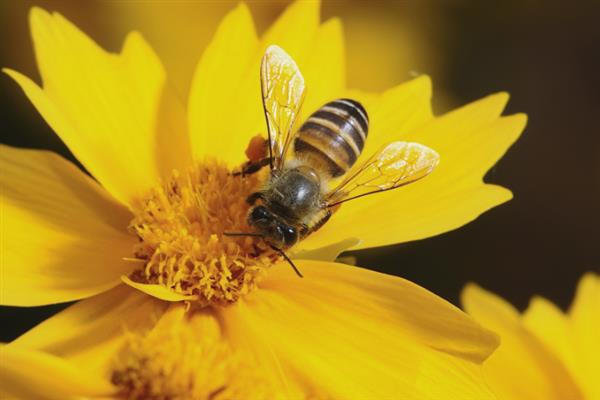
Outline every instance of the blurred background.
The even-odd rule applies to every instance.
[[[341,16],[347,41],[348,83],[350,87],[379,91],[423,73],[432,76],[434,84],[434,109],[437,114],[497,91],[509,91],[512,97],[505,113],[526,112],[530,120],[522,137],[487,175],[484,180],[510,188],[516,197],[458,230],[421,241],[352,253],[361,265],[409,279],[458,305],[459,290],[471,280],[499,294],[523,310],[533,294],[543,295],[566,309],[571,301],[577,281],[584,271],[600,271],[600,33],[597,18],[600,13],[600,1],[554,2],[526,0],[496,1],[334,1],[323,0],[322,17]],[[0,66],[14,68],[38,80],[27,22],[28,10],[33,4],[62,13],[108,50],[117,51],[128,30],[139,29],[161,57],[181,93],[185,94],[193,68],[221,19],[238,1],[128,1],[0,0]],[[50,149],[70,158],[68,151],[13,82],[5,76],[0,77],[0,142],[14,146]],[[26,309],[7,307],[0,308],[2,342],[11,340],[66,305]],[[248,1],[259,31],[263,33],[290,1]]]

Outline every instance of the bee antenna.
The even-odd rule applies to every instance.
[[[251,232],[223,232],[223,235],[226,236],[230,236],[234,237],[237,236],[244,236],[259,237],[263,237],[263,235],[259,233]]]
[[[296,266],[293,262],[282,249],[280,249],[274,246],[271,246],[271,248],[281,254],[284,258],[290,265],[298,276],[301,278],[303,278],[303,276]]]
[[[272,245],[269,246],[283,256],[286,261],[288,262],[295,272],[301,279],[303,276],[291,259],[287,255],[283,250],[276,247]],[[223,235],[233,237],[240,236],[263,237],[265,236],[261,234],[254,232],[223,232]]]

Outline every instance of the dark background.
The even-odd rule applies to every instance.
[[[357,27],[357,16],[400,24],[408,20],[429,53],[414,59],[414,64],[393,72],[400,82],[408,76],[407,69],[430,73],[434,82],[434,108],[439,112],[498,91],[509,91],[512,98],[505,113],[527,112],[529,123],[522,137],[486,176],[485,180],[510,188],[516,196],[512,201],[489,211],[473,222],[455,231],[421,241],[357,252],[358,264],[401,276],[419,284],[456,304],[461,288],[468,282],[473,281],[497,293],[523,310],[532,295],[539,294],[566,308],[571,301],[577,281],[584,272],[600,269],[600,77],[600,30],[597,19],[600,9],[597,2],[498,1],[482,2],[472,0],[443,2],[359,1],[324,1],[323,16],[339,15],[345,23],[348,59],[369,62],[369,50],[353,48],[353,27]],[[70,1],[19,1],[0,0],[0,67],[9,66],[37,78],[27,25],[27,10],[32,3],[60,11],[97,39],[107,30],[120,37],[128,30],[116,24],[104,2],[89,3],[86,9],[78,10],[82,3]],[[70,153],[41,118],[15,84],[5,77],[0,77],[0,122],[1,142],[15,146],[52,149],[70,158]],[[63,307],[58,305],[34,308],[0,307],[2,326],[0,341],[9,341]],[[285,1],[250,3],[262,29],[285,7]],[[348,75],[368,88],[380,90],[385,87],[380,81],[368,86],[369,77],[358,68]],[[99,43],[115,51],[120,41],[109,38]],[[203,46],[208,38],[199,41]]]

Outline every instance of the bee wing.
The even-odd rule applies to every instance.
[[[428,175],[437,165],[439,161],[439,156],[437,152],[421,144],[408,142],[393,142],[384,146],[357,168],[351,170],[347,176],[330,192],[325,197],[328,208],[347,201],[370,194],[394,189],[414,182]]]
[[[304,79],[296,63],[284,50],[272,44],[266,51],[262,59],[261,68],[261,86],[263,105],[267,124],[269,139],[269,152],[271,169],[280,169],[283,165],[284,158],[291,141],[293,127],[300,110],[304,97]]]

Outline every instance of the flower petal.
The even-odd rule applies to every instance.
[[[596,377],[600,367],[600,279],[597,274],[589,273],[582,277],[579,283],[576,296],[567,316],[559,309],[545,299],[537,298],[532,301],[524,316],[524,322],[528,329],[534,333],[538,339],[557,354],[565,364],[585,394],[585,398],[595,399],[600,397],[600,385]]]
[[[279,268],[273,269],[261,289],[235,306],[222,310],[225,326],[236,348],[260,347],[263,353],[272,354],[273,364],[270,370],[283,372],[283,381],[300,382],[308,394],[329,396],[333,398],[392,398],[415,399],[464,398],[492,398],[481,378],[478,363],[484,360],[497,345],[496,336],[480,327],[458,309],[416,285],[402,279],[358,268],[331,263],[300,261],[299,266],[306,278],[300,281],[289,269]]]
[[[200,160],[207,155],[215,155],[231,164],[243,162],[243,152],[251,136],[257,133],[251,129],[261,129],[248,121],[258,119],[262,112],[259,85],[259,69],[250,74],[250,66],[254,64],[258,50],[258,41],[250,13],[245,3],[241,3],[223,19],[212,41],[205,51],[194,73],[188,107],[188,120],[194,157]],[[254,81],[249,94],[241,90],[244,80]],[[242,118],[244,114],[252,113],[251,118]]]
[[[176,302],[190,300],[196,300],[197,296],[182,295],[174,292],[162,285],[154,284],[145,284],[132,281],[130,278],[124,275],[120,278],[125,284],[141,292],[158,299],[170,302]]]
[[[296,119],[298,123],[303,122],[308,116],[324,103],[343,96],[345,83],[345,57],[344,40],[341,21],[335,17],[320,25],[321,1],[297,1],[292,3],[264,35],[261,41],[260,57],[269,45],[275,44],[284,49],[295,61],[304,77],[306,85],[306,94],[300,116]],[[258,60],[253,68],[258,71],[260,64]],[[261,111],[261,123],[264,118]],[[261,127],[261,131],[266,131],[265,127]]]
[[[306,84],[306,97],[303,104],[302,111],[299,121],[303,122],[312,113],[327,102],[337,98],[343,97],[346,82],[344,40],[341,20],[332,18],[321,25],[315,34],[308,57],[299,67],[304,77]]]
[[[524,114],[498,118],[507,98],[503,93],[479,101],[436,119],[415,131],[392,138],[422,143],[438,151],[441,158],[440,164],[431,175],[418,182],[399,189],[377,194],[346,203],[331,219],[305,246],[338,241],[343,237],[359,237],[362,241],[358,248],[365,248],[415,240],[439,234],[456,228],[472,220],[488,209],[512,198],[510,191],[495,185],[482,184],[482,177],[516,139],[524,128],[526,121]],[[399,221],[393,225],[389,221]]]
[[[125,208],[108,196],[100,186],[70,163],[58,156],[49,152],[34,150],[25,150],[1,146],[0,155],[3,219],[1,226],[2,232],[2,280],[0,284],[0,301],[2,305],[32,306],[69,301],[97,294],[118,284],[120,275],[131,271],[131,264],[123,261],[122,257],[130,253],[136,239],[125,232],[131,216]]]
[[[539,297],[534,297],[530,302],[529,306],[523,316],[523,325],[540,340],[547,348],[552,350],[571,371],[576,370],[577,361],[575,358],[575,351],[570,328],[570,322],[568,317],[555,305],[543,298]]]
[[[309,113],[326,101],[341,95],[345,78],[343,62],[344,56],[342,31],[340,21],[334,18],[319,27],[319,15],[320,1],[298,1],[289,6],[261,40],[257,38],[251,16],[246,6],[242,3],[223,20],[212,42],[203,55],[194,75],[189,104],[189,123],[195,158],[200,159],[207,155],[217,156],[233,167],[245,162],[244,151],[251,137],[266,132],[265,121],[260,91],[260,62],[265,49],[273,43],[283,48],[295,59],[306,80],[308,87],[303,114]]]
[[[369,116],[369,134],[363,152],[363,156],[369,156],[386,144],[396,140],[406,140],[405,137],[409,132],[413,132],[430,122],[434,118],[431,106],[432,90],[432,82],[428,76],[424,75],[394,87],[381,94],[372,94],[355,91],[348,93],[364,104]]]
[[[587,398],[594,399],[600,399],[600,382],[597,378],[600,367],[600,277],[598,274],[588,273],[582,277],[578,285],[576,297],[569,311],[569,315],[572,322],[573,335],[576,343],[576,356],[578,360],[579,367],[576,373],[577,378]]]
[[[42,351],[66,359],[83,370],[104,375],[109,371],[108,367],[114,354],[125,340],[127,332],[144,331],[152,326],[166,308],[168,303],[158,301],[125,285],[121,285],[104,293],[79,302],[60,312],[24,334],[7,346],[16,348]]]
[[[155,184],[160,177],[169,174],[173,168],[183,168],[190,159],[185,126],[182,132],[178,113],[182,112],[173,101],[173,97],[165,91],[165,72],[157,57],[138,33],[129,34],[120,55],[107,53],[59,14],[50,14],[38,8],[33,8],[30,17],[33,40],[43,85],[43,89],[26,77],[14,71],[6,71],[22,88],[37,109],[80,161],[114,197],[126,204]]]
[[[321,1],[295,1],[290,5],[267,31],[262,38],[263,48],[265,48],[272,44],[275,44],[283,48],[286,52],[292,56],[301,68],[310,53],[315,33],[319,27]]]
[[[482,324],[500,334],[501,338],[501,346],[484,365],[485,376],[495,393],[502,399],[583,399],[582,395],[564,365],[552,352],[523,326],[519,313],[509,304],[500,298],[474,285],[468,285],[462,293],[462,302],[466,311]]]
[[[336,260],[340,254],[356,246],[360,243],[360,240],[356,238],[348,238],[337,243],[311,250],[294,249],[294,253],[291,254],[292,258],[302,260],[331,261],[331,262]]]
[[[82,396],[100,397],[115,394],[116,388],[105,379],[93,374],[86,373],[76,366],[60,358],[46,353],[10,346],[1,346],[0,351],[0,394],[2,398],[14,397],[24,399],[78,399]]]

